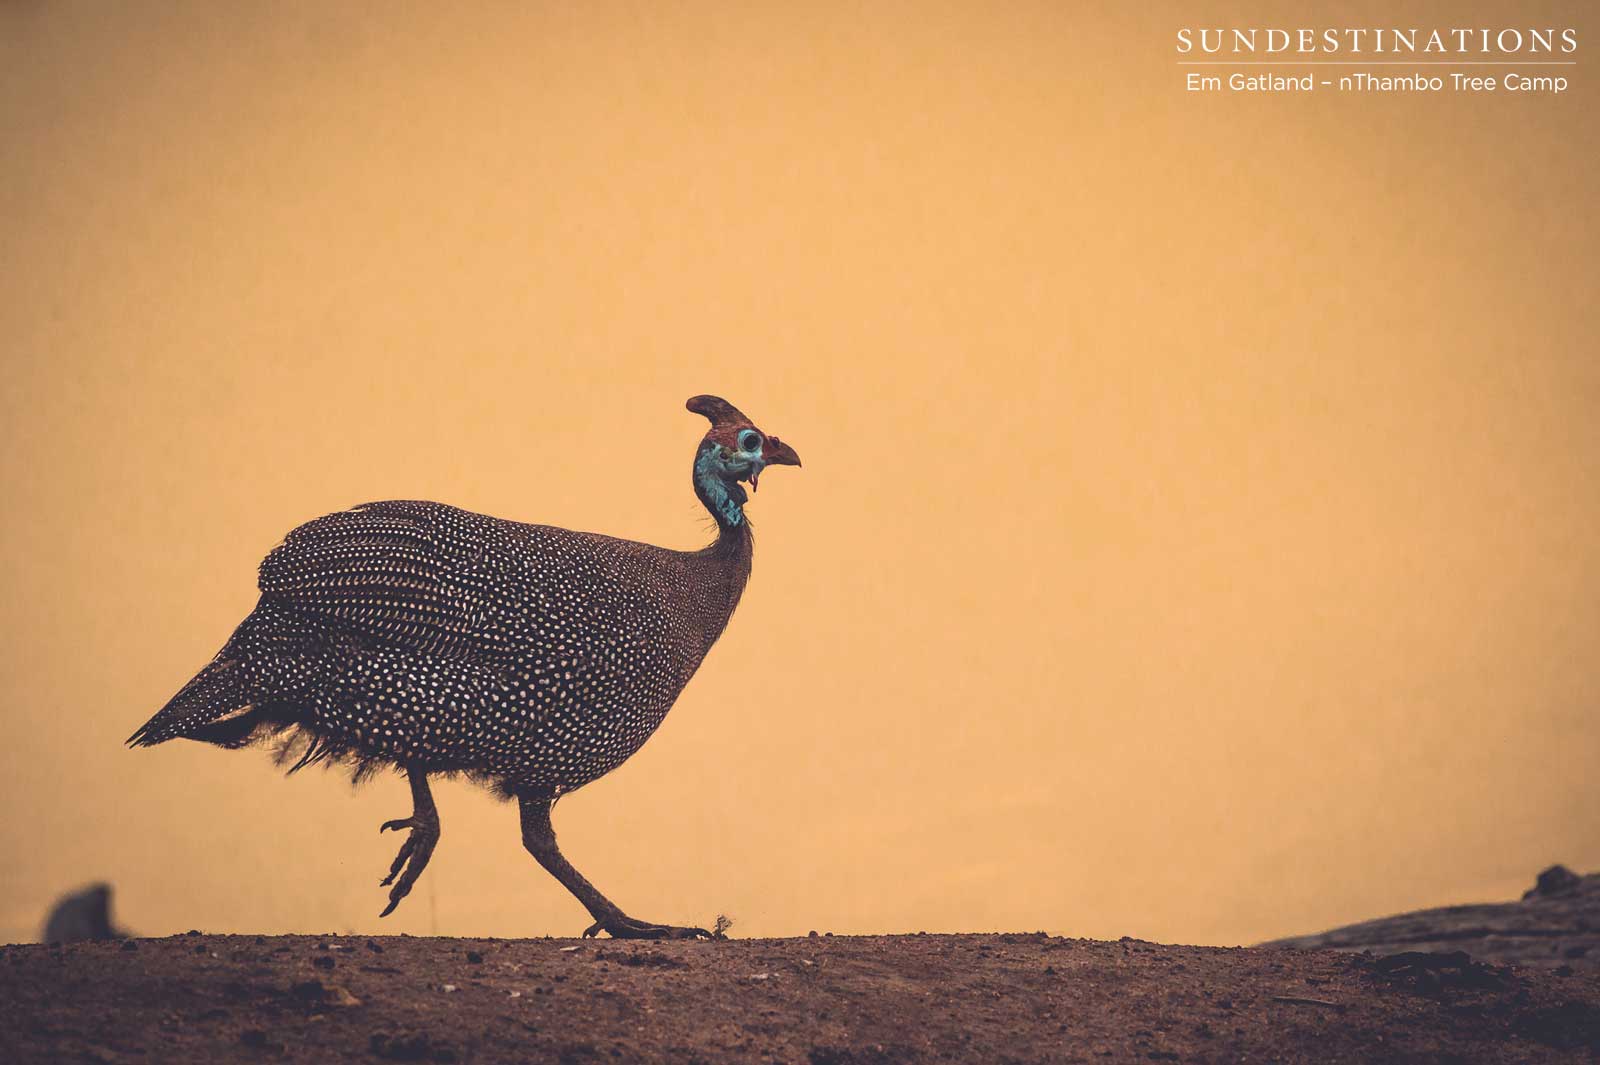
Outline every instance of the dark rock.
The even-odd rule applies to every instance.
[[[1556,864],[1538,873],[1535,886],[1521,896],[1525,900],[1540,897],[1552,897],[1570,893],[1576,890],[1584,879],[1562,865]]]
[[[111,919],[111,900],[112,890],[109,884],[97,883],[59,899],[48,916],[41,937],[43,942],[56,943],[124,938],[128,933],[115,927]]]
[[[326,998],[326,989],[320,981],[311,980],[293,984],[289,990],[290,996],[302,1002],[309,1003],[320,1003]]]
[[[1370,963],[1375,972],[1394,983],[1405,984],[1417,990],[1431,992],[1446,988],[1485,990],[1504,990],[1508,985],[1508,974],[1504,971],[1473,960],[1463,951],[1436,953],[1409,951],[1373,959]]]

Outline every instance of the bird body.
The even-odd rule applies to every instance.
[[[135,737],[142,744],[209,730],[233,744],[263,728],[294,727],[307,736],[307,761],[346,757],[363,766],[387,763],[482,776],[508,794],[569,792],[619,766],[652,735],[727,624],[750,572],[751,540],[747,522],[707,550],[686,553],[596,534],[508,521],[429,502],[394,501],[368,504],[315,519],[291,532],[260,565],[260,601],[212,663]]]
[[[740,599],[751,569],[752,541],[741,478],[754,485],[766,464],[799,464],[792,449],[760,431],[726,401],[701,395],[688,404],[713,422],[693,461],[694,490],[718,524],[718,538],[702,551],[685,552],[594,534],[500,519],[433,502],[387,500],[330,514],[299,526],[268,554],[259,569],[260,600],[216,657],[128,741],[138,747],[182,737],[236,748],[265,735],[286,734],[301,754],[294,768],[321,761],[350,761],[361,775],[388,765],[403,769],[413,781],[414,816],[388,825],[414,829],[390,876],[406,872],[390,911],[421,870],[407,865],[415,840],[438,836],[427,775],[465,772],[522,801],[528,838],[528,804],[548,804],[624,763],[652,735],[724,629]]]

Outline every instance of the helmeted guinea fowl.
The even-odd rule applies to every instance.
[[[693,487],[719,529],[713,544],[688,553],[599,535],[498,519],[431,502],[383,501],[324,516],[295,529],[260,564],[260,601],[213,660],[128,741],[138,747],[186,737],[232,748],[274,734],[305,744],[294,769],[323,760],[348,761],[360,775],[389,764],[406,772],[413,796],[413,815],[381,826],[410,831],[383,885],[392,885],[386,915],[410,892],[439,839],[439,821],[428,783],[429,774],[465,772],[519,801],[524,845],[584,905],[595,920],[585,936],[604,930],[623,939],[707,936],[706,930],[638,922],[612,903],[564,860],[549,821],[554,801],[622,764],[653,734],[724,628],[739,600],[751,570],[752,542],[741,480],[755,489],[765,466],[801,463],[795,451],[718,397],[696,396],[686,406],[712,422],[693,457]]]

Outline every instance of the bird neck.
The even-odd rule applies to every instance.
[[[699,606],[699,616],[703,626],[704,647],[708,649],[720,635],[738,604],[751,573],[753,553],[753,540],[749,520],[743,520],[736,525],[720,524],[717,539],[701,550],[686,555],[694,596]]]
[[[741,485],[724,477],[716,457],[716,447],[705,447],[697,454],[694,466],[693,481],[696,495],[718,523],[719,537],[748,524],[742,509],[747,497]]]
[[[748,496],[739,483],[724,476],[714,447],[705,447],[696,456],[693,481],[696,495],[717,523],[718,535],[713,543],[689,556],[689,562],[706,615],[706,647],[717,638],[737,604],[750,574],[753,552],[753,538],[750,523],[742,508]]]

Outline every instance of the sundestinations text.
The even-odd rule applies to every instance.
[[[1377,27],[1343,28],[1184,28],[1177,29],[1175,48],[1178,54],[1357,54],[1462,54],[1509,55],[1574,54],[1578,47],[1577,30],[1572,28],[1460,28],[1436,29]]]

